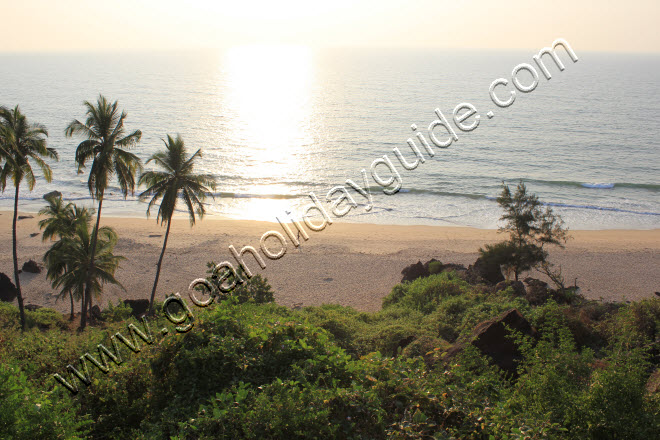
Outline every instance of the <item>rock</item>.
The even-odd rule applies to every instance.
[[[479,257],[474,264],[468,267],[468,272],[472,273],[477,277],[485,280],[488,284],[495,285],[500,282],[506,280],[502,274],[501,269],[499,264],[492,263],[486,262],[483,258]]]
[[[141,316],[147,312],[149,308],[149,300],[145,299],[139,299],[135,300],[127,299],[123,303],[131,307],[133,316],[137,317]]]
[[[31,304],[27,304],[25,307],[25,309],[31,312],[33,312],[41,308],[42,308],[42,306]]]
[[[101,310],[99,306],[97,305],[93,305],[91,309],[91,316],[96,319],[99,320],[103,319],[102,318]]]
[[[60,198],[62,197],[62,193],[58,191],[53,191],[48,193],[43,196],[43,199],[47,201],[51,198]]]
[[[505,281],[498,282],[495,287],[495,291],[498,292],[504,290],[508,287],[511,286],[516,296],[525,297],[527,292],[523,283],[519,281]]]
[[[17,220],[29,219],[34,218],[33,216],[29,215],[21,215],[23,216],[18,216]]]
[[[23,272],[33,273],[37,273],[35,274],[41,273],[41,267],[33,260],[29,260],[23,264],[22,269]]]
[[[492,358],[494,362],[501,368],[515,375],[518,362],[522,357],[515,343],[509,338],[510,332],[507,327],[515,331],[518,331],[531,336],[535,335],[535,331],[528,322],[517,309],[510,309],[499,317],[491,320],[482,322],[475,327],[471,344],[476,347],[484,354]]]
[[[442,272],[454,271],[457,272],[465,272],[468,270],[467,269],[464,265],[451,263],[448,263],[443,265]]]
[[[0,300],[7,302],[13,302],[17,295],[17,290],[15,286],[9,277],[3,273],[0,272]]]
[[[35,237],[39,235],[41,235],[37,232],[33,233],[32,234],[31,232],[30,237]]]
[[[401,282],[412,281],[419,278],[429,276],[428,270],[424,266],[419,260],[417,263],[410,265],[405,268],[401,272],[403,276]]]
[[[528,277],[523,281],[527,286],[526,300],[527,299],[531,305],[537,305],[544,304],[547,300],[553,296],[552,290],[548,288],[548,284],[540,280]]]

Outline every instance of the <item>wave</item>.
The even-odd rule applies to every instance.
[[[590,182],[549,180],[533,179],[522,179],[526,182],[552,186],[566,186],[596,189],[628,188],[633,189],[641,189],[653,191],[660,191],[660,184],[635,183],[629,182],[592,183]]]

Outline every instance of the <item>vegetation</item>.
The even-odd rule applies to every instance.
[[[150,298],[150,313],[153,313],[153,306],[162,263],[165,252],[170,231],[172,217],[176,208],[178,199],[183,199],[189,216],[191,226],[195,224],[195,213],[201,219],[205,213],[205,208],[203,202],[208,195],[212,196],[211,190],[215,190],[216,184],[213,176],[209,174],[194,174],[194,168],[196,160],[201,159],[202,155],[200,148],[188,158],[183,139],[178,135],[173,139],[169,134],[166,141],[164,141],[166,149],[151,156],[147,163],[153,162],[163,170],[161,171],[148,171],[141,175],[138,184],[145,184],[148,188],[139,196],[143,200],[151,197],[147,210],[147,217],[153,205],[161,201],[156,219],[162,224],[167,222],[167,227],[161,253],[157,264],[156,275]]]
[[[53,287],[56,287],[57,279],[65,268],[61,266],[62,261],[57,259],[62,257],[60,248],[65,245],[67,239],[73,238],[76,234],[77,225],[82,223],[89,224],[94,211],[84,208],[80,208],[72,203],[67,203],[65,206],[61,196],[47,198],[48,206],[39,211],[39,215],[45,217],[37,223],[43,231],[42,238],[44,241],[50,239],[59,239],[51,247],[44,256],[44,260],[48,269],[47,276],[53,283]],[[56,299],[62,299],[68,292],[70,299],[71,309],[70,316],[70,320],[74,320],[74,295],[73,290],[67,291],[63,289]],[[80,298],[80,291],[77,296],[78,301]],[[82,266],[87,267],[87,263]]]
[[[88,162],[92,162],[88,179],[88,188],[92,198],[98,201],[96,225],[92,232],[90,245],[87,275],[84,293],[82,298],[81,329],[86,326],[87,316],[92,306],[92,295],[95,258],[104,193],[110,183],[111,177],[115,175],[123,196],[134,192],[136,175],[142,168],[140,159],[128,150],[139,142],[141,135],[141,130],[136,130],[126,135],[124,124],[127,114],[119,111],[117,101],[110,103],[104,96],[100,95],[96,103],[84,102],[87,117],[84,123],[77,120],[72,121],[66,129],[65,134],[70,137],[75,135],[85,139],[77,146],[75,159],[80,173]]]
[[[8,177],[14,186],[15,190],[12,230],[14,276],[20,315],[21,328],[25,330],[25,314],[19,276],[17,249],[17,221],[20,183],[25,179],[30,191],[35,187],[36,179],[32,166],[34,162],[41,170],[46,181],[51,181],[51,169],[43,158],[57,159],[58,155],[55,149],[47,147],[47,130],[43,125],[29,123],[25,115],[21,113],[17,105],[14,109],[0,107],[0,160],[5,161],[0,174],[0,186],[4,193]]]
[[[124,323],[111,321],[82,333],[35,328],[23,334],[13,332],[15,307],[0,306],[0,341],[1,373],[12,379],[0,385],[4,405],[0,406],[1,433],[11,432],[11,438],[196,439],[216,438],[459,439],[616,439],[646,439],[660,436],[660,394],[646,390],[647,380],[660,365],[652,344],[660,334],[660,299],[628,304],[612,304],[578,299],[570,305],[560,305],[551,300],[534,306],[508,288],[498,292],[467,284],[454,274],[446,272],[395,286],[380,312],[364,313],[336,305],[290,310],[272,303],[240,302],[232,296],[206,308],[193,308],[195,326],[185,334],[165,336],[154,330],[155,343],[125,357],[122,365],[111,364],[107,375],[90,365],[92,384],[73,397],[51,377],[53,372],[62,372],[65,366],[100,343],[106,344],[111,333],[127,330]],[[534,337],[511,333],[522,354],[515,377],[505,373],[470,343],[475,325],[516,307],[538,332]],[[157,317],[153,330],[173,325]],[[30,415],[40,401],[40,419]]]
[[[567,231],[560,217],[554,214],[551,208],[542,204],[536,195],[528,193],[525,184],[520,180],[514,194],[504,183],[502,192],[497,199],[498,204],[504,209],[504,215],[499,219],[505,223],[498,231],[510,234],[508,240],[492,245],[487,245],[480,252],[484,260],[498,264],[513,272],[516,282],[521,273],[546,262],[545,268],[549,269],[547,262],[548,254],[545,245],[557,245],[562,247],[567,238]]]
[[[81,210],[73,209],[74,216],[71,221],[75,227],[74,232],[60,236],[62,237],[45,253],[44,260],[48,269],[47,276],[51,281],[53,288],[60,289],[59,298],[70,294],[72,310],[71,315],[73,317],[73,298],[80,301],[87,290],[94,296],[100,297],[103,285],[108,283],[124,287],[115,279],[114,274],[120,262],[124,257],[114,255],[113,251],[118,239],[116,232],[110,227],[104,226],[99,230],[95,250],[93,248],[93,238],[90,232],[91,214],[83,210],[81,216],[75,217],[75,212]],[[88,263],[93,259],[92,266]],[[91,275],[89,269],[90,265],[92,268]],[[81,311],[83,317],[85,312]]]

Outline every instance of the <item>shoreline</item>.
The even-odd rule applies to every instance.
[[[276,303],[287,306],[300,303],[304,306],[334,303],[350,306],[363,311],[379,310],[382,299],[401,278],[401,270],[409,264],[435,258],[445,263],[472,264],[477,257],[479,247],[504,239],[496,230],[457,226],[391,225],[335,222],[319,232],[308,231],[310,238],[297,249],[292,248],[289,238],[287,252],[278,260],[266,259],[258,247],[261,236],[272,229],[286,235],[280,224],[262,221],[223,219],[208,215],[191,229],[187,219],[173,219],[156,298],[162,300],[166,293],[179,292],[185,296],[190,281],[206,276],[206,263],[228,261],[237,265],[228,245],[239,249],[247,245],[257,248],[267,267],[263,270],[247,252],[245,261],[252,271],[265,277],[274,288]],[[564,249],[550,248],[550,261],[561,266],[568,284],[572,285],[576,277],[584,297],[611,301],[634,300],[655,297],[654,292],[660,290],[660,229],[642,230],[618,230],[569,230],[571,237]],[[106,286],[100,303],[105,308],[110,300],[149,298],[152,289],[156,264],[166,229],[157,224],[155,218],[120,217],[104,216],[101,223],[115,228],[120,236],[114,253],[126,256],[115,276],[127,290],[114,286]],[[26,261],[33,259],[41,264],[43,255],[51,243],[42,241],[36,213],[22,212],[18,214],[34,216],[18,221],[19,268]],[[25,303],[51,307],[64,312],[68,311],[68,300],[56,301],[44,271],[40,274],[20,274]],[[11,240],[12,211],[0,211],[0,270],[13,279]],[[280,248],[274,238],[267,240],[275,252]],[[545,279],[536,272],[528,275]]]

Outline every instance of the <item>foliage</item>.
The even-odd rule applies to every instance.
[[[36,182],[36,177],[32,165],[36,163],[41,170],[45,180],[50,183],[52,176],[51,169],[44,159],[57,159],[58,155],[55,149],[47,147],[47,141],[48,133],[45,127],[39,124],[29,123],[25,115],[21,113],[17,105],[13,110],[0,106],[0,163],[4,162],[0,171],[0,188],[4,193],[8,177],[15,188],[12,231],[14,282],[16,286],[21,328],[25,330],[25,313],[19,275],[17,251],[17,220],[20,185],[24,178],[31,192]]]
[[[659,299],[615,306],[593,302],[532,306],[509,289],[494,294],[475,289],[449,273],[395,287],[396,300],[375,314],[335,305],[290,310],[272,303],[241,302],[231,297],[204,308],[193,308],[195,326],[187,333],[165,336],[158,330],[173,324],[156,316],[150,325],[156,341],[103,374],[91,365],[91,385],[72,398],[51,377],[85,352],[96,354],[96,344],[107,344],[111,334],[125,328],[125,324],[106,321],[107,329],[93,328],[81,333],[34,329],[22,335],[9,329],[0,329],[0,357],[5,365],[24,364],[25,385],[38,397],[39,392],[59,397],[63,409],[48,406],[42,420],[63,420],[67,424],[95,419],[95,424],[76,427],[66,437],[159,439],[262,438],[397,439],[439,438],[444,439],[530,439],[553,438],[582,439],[642,439],[658,437],[660,424],[659,398],[644,390],[650,372],[659,367],[651,343],[657,336]],[[515,306],[536,329],[536,337],[512,335],[522,354],[517,377],[508,376],[470,344],[463,345],[477,324]],[[2,416],[15,421],[18,413],[27,421],[34,401],[8,398],[9,405],[0,409]],[[578,345],[573,324],[577,321],[596,335],[594,348]],[[54,438],[43,424],[32,434],[39,438]],[[0,305],[0,320],[16,308]],[[110,307],[118,316],[121,305]]]
[[[86,326],[87,316],[91,308],[93,291],[97,282],[92,278],[95,273],[94,266],[96,259],[97,237],[101,230],[100,219],[104,193],[112,176],[116,176],[121,191],[124,197],[135,190],[135,175],[143,169],[139,157],[128,151],[140,141],[142,133],[139,129],[127,134],[124,125],[127,114],[119,111],[117,101],[111,104],[104,96],[99,95],[96,104],[86,101],[84,103],[87,118],[84,123],[74,119],[65,129],[66,137],[77,136],[84,139],[76,149],[75,160],[80,174],[88,162],[92,162],[88,180],[88,187],[91,197],[98,200],[96,226],[92,231],[92,237],[90,243],[87,276],[84,285],[81,319],[81,329]]]
[[[256,274],[251,277],[247,276],[241,267],[238,268],[236,280],[233,275],[225,273],[218,275],[215,270],[216,264],[212,261],[207,262],[207,273],[210,275],[205,279],[215,286],[217,292],[221,292],[220,290],[221,284],[225,285],[225,282],[235,282],[235,286],[228,294],[235,299],[238,303],[253,302],[259,304],[274,302],[274,297],[272,289],[267,279],[259,274]]]
[[[108,300],[108,307],[101,311],[102,320],[109,322],[120,322],[127,321],[131,317],[133,312],[131,307],[120,300],[118,300],[116,305],[114,305]]]
[[[486,246],[480,250],[482,258],[486,261],[501,265],[513,272],[516,282],[520,274],[538,265],[547,261],[548,254],[545,245],[562,245],[567,239],[567,230],[564,226],[562,219],[547,206],[544,208],[536,195],[528,193],[525,184],[520,180],[514,194],[506,184],[502,184],[503,189],[497,200],[498,204],[504,209],[504,213],[500,219],[504,224],[498,231],[508,233],[510,238],[506,241]]]

